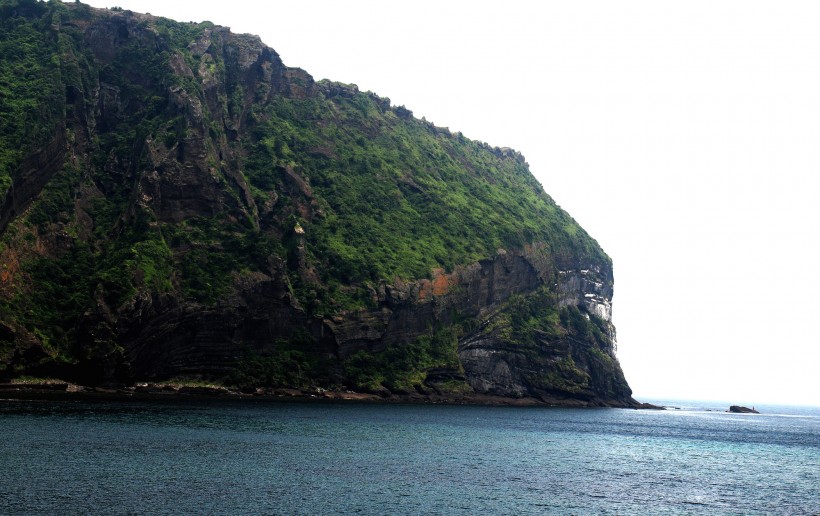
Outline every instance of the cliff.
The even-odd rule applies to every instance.
[[[230,385],[351,390],[387,396],[438,396],[465,400],[484,395],[573,404],[635,406],[615,355],[615,331],[611,321],[612,263],[595,241],[542,190],[519,152],[487,146],[415,118],[408,109],[350,85],[314,80],[306,71],[285,66],[275,51],[253,36],[235,34],[217,25],[182,23],[121,10],[99,10],[77,3],[0,0],[0,89],[0,375],[53,377],[88,385],[120,385],[143,381],[208,380]]]

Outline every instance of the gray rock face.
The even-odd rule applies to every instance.
[[[341,360],[360,350],[379,352],[390,346],[406,344],[429,332],[431,326],[451,324],[455,312],[467,318],[490,312],[514,294],[527,292],[539,285],[536,271],[525,254],[502,253],[495,258],[458,269],[450,275],[441,272],[432,279],[397,285],[383,285],[377,294],[379,308],[372,311],[350,313],[345,317],[310,320],[290,295],[281,277],[262,276],[246,278],[239,294],[210,309],[189,303],[180,303],[172,299],[142,299],[124,310],[118,325],[119,340],[125,343],[135,376],[152,378],[171,377],[195,370],[207,374],[223,373],[248,350],[264,353],[276,337],[288,338],[296,328],[308,326],[317,347],[313,350]],[[185,357],[176,361],[174,356]]]
[[[518,398],[531,397],[550,402],[573,399],[585,402],[620,405],[632,405],[631,393],[614,356],[614,347],[579,343],[577,335],[558,336],[542,334],[524,348],[494,323],[508,314],[506,304],[512,296],[525,295],[563,278],[572,278],[562,283],[553,301],[558,308],[573,298],[580,307],[595,294],[595,303],[609,302],[606,285],[598,281],[606,272],[593,276],[584,268],[554,273],[540,267],[543,250],[536,246],[520,252],[508,251],[445,275],[441,270],[432,279],[380,287],[376,293],[379,308],[327,319],[309,318],[288,293],[282,281],[270,277],[248,278],[241,294],[212,309],[166,300],[144,300],[118,323],[134,377],[149,379],[168,378],[188,374],[226,374],[247,351],[264,355],[272,351],[271,344],[275,337],[288,338],[298,328],[309,328],[313,352],[335,362],[360,351],[379,353],[391,346],[407,345],[435,327],[451,325],[456,318],[474,318],[479,321],[477,329],[458,338],[459,369],[440,370],[429,378],[463,378],[477,394]]]
[[[616,347],[616,336],[615,329],[612,323],[612,306],[611,302],[613,291],[611,270],[603,270],[601,266],[593,266],[589,268],[573,270],[559,270],[558,289],[558,303],[559,307],[572,306],[583,306],[588,313],[596,315],[607,323],[607,332],[613,347],[607,351],[614,354]]]
[[[541,284],[535,267],[526,252],[515,253],[503,251],[495,257],[464,267],[459,267],[451,275],[438,270],[432,279],[397,285],[385,285],[378,295],[379,311],[350,314],[349,318],[339,323],[329,321],[328,326],[338,344],[340,357],[344,357],[359,349],[378,351],[386,346],[406,344],[428,331],[431,325],[447,325],[453,323],[453,314],[473,318],[502,304],[512,295],[528,292]]]

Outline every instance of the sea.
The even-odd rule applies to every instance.
[[[0,401],[0,514],[376,514],[620,514],[820,514],[820,408],[758,405],[759,415],[727,413],[728,404],[675,401],[668,410],[580,409],[360,403],[282,402],[267,400],[189,400],[176,398],[167,400],[72,401]]]

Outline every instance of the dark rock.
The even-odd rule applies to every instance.
[[[25,211],[33,199],[37,197],[48,182],[64,165],[67,148],[64,132],[57,132],[48,145],[29,156],[21,165],[3,202],[0,206],[0,236],[2,234],[12,219]]]
[[[749,408],[744,406],[731,405],[733,406],[730,406],[728,412],[733,413],[748,413],[759,414],[759,412],[753,408]]]
[[[180,394],[200,396],[217,396],[231,394],[231,391],[223,387],[209,386],[183,386],[176,390]]]

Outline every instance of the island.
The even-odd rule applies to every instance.
[[[184,23],[121,9],[95,9],[82,3],[20,1],[0,3],[0,82],[4,83],[0,131],[0,383],[68,386],[73,390],[203,390],[204,385],[239,393],[276,392],[397,399],[535,402],[549,405],[638,407],[618,361],[612,316],[613,264],[599,244],[545,192],[519,151],[474,140],[413,115],[412,111],[355,85],[315,79],[305,70],[285,65],[277,52],[255,37],[211,23]]]

